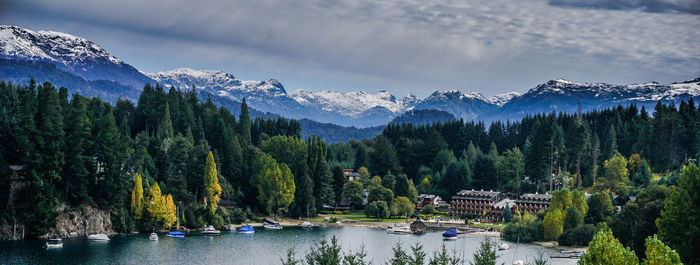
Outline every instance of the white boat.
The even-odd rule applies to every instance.
[[[516,260],[516,261],[511,264],[513,265],[524,265],[524,261],[520,260]]]
[[[208,236],[220,235],[221,232],[220,231],[215,229],[213,226],[209,225],[210,226],[205,226],[203,232],[202,230],[202,235],[210,235]]]
[[[409,226],[396,224],[395,225],[387,227],[387,233],[392,234],[408,234],[412,233]]]
[[[111,239],[105,234],[92,234],[94,235],[90,235],[86,238],[90,241],[108,241]]]
[[[49,239],[46,243],[46,247],[47,249],[54,248],[61,248],[63,247],[63,243],[61,238],[51,238],[53,239]]]
[[[509,249],[509,245],[505,243],[502,243],[498,245],[499,250],[505,250]]]
[[[149,237],[149,240],[154,241],[158,241],[159,239],[158,235],[155,233],[151,233]]]
[[[265,229],[269,229],[278,230],[284,228],[278,223],[267,223],[267,222],[263,224],[263,226]]]
[[[313,227],[313,224],[307,221],[305,221],[299,225],[300,227],[305,228],[309,228]]]

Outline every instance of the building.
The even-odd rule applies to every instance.
[[[442,201],[441,197],[433,194],[419,194],[417,198],[418,200],[416,207],[420,209],[428,205],[433,205],[433,207],[437,208],[441,205],[440,204]]]
[[[452,197],[450,203],[450,213],[454,216],[462,216],[466,215],[469,218],[477,218],[484,222],[493,222],[499,219],[502,214],[502,211],[497,211],[494,207],[495,204],[507,198],[506,195],[500,192],[494,191],[477,191],[473,190],[462,190]]]
[[[361,176],[359,173],[355,172],[353,172],[353,169],[343,169],[343,173],[346,182],[355,180],[359,180],[360,176]]]
[[[552,194],[540,194],[536,193],[534,194],[528,193],[530,194],[524,194],[519,197],[515,202],[516,207],[511,207],[514,212],[516,209],[522,212],[527,211],[531,214],[535,214],[539,211],[543,209],[547,209],[549,206],[552,198]]]

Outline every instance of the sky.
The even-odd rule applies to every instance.
[[[651,81],[665,83],[700,78],[700,0],[411,0],[389,1],[363,0],[314,0],[310,1],[258,0],[254,1],[218,0],[202,2],[187,0],[55,1],[33,0],[0,0],[0,24],[16,25],[34,30],[51,30],[65,32],[92,40],[120,59],[147,73],[183,67],[226,71],[241,79],[259,80],[273,78],[281,81],[289,93],[300,88],[308,91],[331,90],[344,92],[360,90],[374,92],[384,89],[398,96],[411,93],[423,98],[436,90],[458,89],[464,92],[479,92],[488,96],[510,91],[521,92],[552,79],[561,78],[579,82],[604,82],[616,84],[641,83]]]

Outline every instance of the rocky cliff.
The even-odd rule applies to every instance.
[[[77,208],[65,209],[60,212],[56,220],[56,224],[44,237],[58,236],[64,238],[86,236],[90,234],[104,233],[105,234],[112,234],[116,233],[113,231],[109,212],[100,210],[90,205],[85,205]]]

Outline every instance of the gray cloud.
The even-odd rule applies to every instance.
[[[553,5],[564,6],[590,8],[595,8],[619,10],[638,9],[649,12],[667,12],[671,11],[695,14],[700,14],[700,0],[549,0],[549,3]]]
[[[686,13],[651,13],[638,10],[619,11],[561,8],[542,0],[503,0],[371,1],[367,0],[267,1],[238,1],[220,0],[197,4],[190,1],[147,1],[127,0],[111,2],[70,0],[58,1],[27,0],[14,3],[11,17],[0,18],[1,22],[70,32],[95,40],[128,62],[151,71],[168,69],[172,66],[216,68],[229,71],[242,78],[239,69],[253,75],[279,78],[288,88],[337,89],[387,88],[394,93],[411,92],[424,96],[436,89],[456,88],[493,94],[510,90],[527,88],[552,78],[563,77],[581,81],[633,82],[650,80],[671,81],[700,76],[699,18]],[[160,64],[166,69],[156,69]]]

